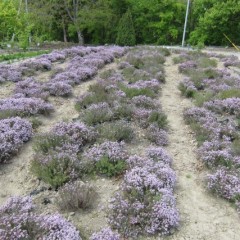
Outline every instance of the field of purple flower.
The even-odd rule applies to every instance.
[[[186,110],[185,114],[185,118],[187,122],[192,128],[196,134],[199,150],[199,157],[206,165],[210,170],[207,181],[208,189],[220,196],[234,203],[239,211],[240,201],[240,174],[239,170],[240,158],[240,142],[239,138],[240,110],[240,80],[239,75],[233,73],[226,67],[233,66],[238,66],[239,62],[238,58],[234,56],[230,56],[226,57],[219,54],[183,53],[178,56],[174,61],[179,63],[179,71],[185,74],[186,78],[181,82],[179,88],[184,96],[192,98],[197,106]],[[222,62],[225,68],[221,70],[216,69],[217,61]]]
[[[166,82],[165,61],[172,54],[168,49],[155,47],[127,48],[106,46],[108,47],[74,47],[58,51],[12,65],[0,64],[0,84],[12,83],[14,87],[10,96],[0,99],[0,160],[3,177],[5,166],[11,166],[27,143],[31,145],[32,151],[25,173],[30,176],[31,182],[38,182],[38,186],[32,185],[19,196],[11,196],[0,208],[0,240],[42,239],[77,240],[81,239],[102,240],[137,239],[156,239],[175,234],[182,224],[175,193],[178,178],[174,170],[174,161],[168,152],[169,134],[172,130],[161,99],[161,92]],[[239,68],[239,60],[232,56],[227,57],[217,54],[206,54],[198,52],[175,52],[173,60],[178,66],[179,72],[186,76],[178,85],[183,96],[191,99],[197,106],[184,111],[185,122],[190,125],[195,134],[198,145],[198,156],[205,164],[209,172],[207,179],[207,189],[234,203],[240,212],[240,138],[239,134],[240,124],[240,78],[225,67]],[[65,120],[55,119],[51,125],[46,124],[58,107],[53,99],[60,101],[68,99],[74,103],[77,117],[67,116]],[[78,94],[75,90],[94,78],[87,90]],[[105,70],[105,66],[115,61],[115,67]],[[39,75],[48,72],[46,79],[42,81]],[[41,131],[42,118],[45,123],[46,131]],[[224,69],[217,69],[218,62],[222,62]],[[65,68],[58,68],[59,64],[64,64]]]

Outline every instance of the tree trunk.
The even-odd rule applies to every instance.
[[[64,21],[63,22],[63,34],[64,42],[67,43],[68,42],[67,38],[67,34],[66,27]]]
[[[84,40],[81,32],[78,28],[77,30],[77,33],[79,44],[82,45],[84,44]]]

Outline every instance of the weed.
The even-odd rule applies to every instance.
[[[96,162],[96,171],[101,174],[107,175],[108,177],[117,176],[123,173],[126,169],[126,162],[123,160],[113,161],[109,161],[109,159],[107,156],[103,156],[100,160]]]
[[[94,204],[95,203],[98,196],[98,195],[95,188],[91,185],[87,183],[85,183],[81,181],[76,181],[74,182],[65,184],[62,188],[59,189],[57,203],[60,208],[60,209],[74,211],[80,209],[84,209],[91,208]]]
[[[159,128],[163,129],[167,128],[168,123],[167,116],[162,112],[153,111],[150,115],[148,121],[148,122],[152,124],[153,123],[155,123]]]
[[[119,121],[115,122],[106,123],[99,125],[97,129],[98,129],[100,139],[106,139],[112,141],[119,141],[131,142],[132,139],[134,134],[133,130],[128,122],[124,121]]]

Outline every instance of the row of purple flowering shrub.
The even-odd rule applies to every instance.
[[[229,61],[240,61],[235,56],[225,57],[220,55],[212,54],[208,55],[200,53],[183,53],[176,59],[182,62],[179,66],[179,71],[183,73],[187,76],[180,84],[180,89],[185,96],[193,98],[197,106],[186,110],[185,114],[185,118],[195,132],[199,148],[198,151],[201,159],[212,172],[208,177],[208,187],[211,191],[236,204],[237,209],[240,205],[240,175],[239,171],[240,161],[240,153],[239,149],[240,145],[239,135],[240,119],[239,107],[240,99],[240,77],[236,75],[234,77],[226,68],[219,70],[212,64],[218,59],[224,62],[224,66],[227,67],[235,64],[230,64]],[[203,66],[199,63],[199,58],[206,58],[209,65]],[[209,57],[215,57],[212,59]]]
[[[18,117],[8,118],[12,116],[29,116],[43,113],[47,114],[53,111],[53,106],[45,101],[49,95],[55,95],[64,96],[70,93],[74,84],[79,83],[95,75],[98,69],[102,68],[106,64],[112,62],[114,58],[122,56],[126,50],[125,48],[112,47],[86,48],[78,47],[51,53],[32,60],[23,62],[20,66],[1,66],[2,72],[0,78],[1,82],[8,81],[17,82],[14,93],[10,98],[0,100],[0,112],[2,120],[0,120],[1,147],[0,150],[0,162],[4,162],[19,150],[21,146],[31,138],[32,134],[32,126],[28,121]],[[41,179],[55,188],[59,188],[59,198],[57,203],[60,209],[69,209],[73,210],[81,208],[88,208],[92,206],[97,196],[96,191],[94,187],[80,181],[89,171],[94,171],[105,172],[103,164],[97,165],[98,161],[93,160],[96,167],[92,168],[91,155],[91,148],[82,158],[84,147],[87,149],[96,141],[97,131],[93,128],[87,126],[82,122],[66,123],[62,122],[54,126],[50,133],[37,136],[34,141],[35,154],[34,159],[31,164],[32,171]],[[31,199],[27,197],[16,197],[8,200],[6,204],[0,208],[0,238],[3,239],[73,239],[81,239],[79,233],[74,226],[58,214],[50,215],[40,215],[36,213]],[[25,75],[32,75],[37,71],[47,71],[51,70],[53,61],[63,61],[67,58],[71,58],[69,66],[66,72],[60,76],[56,73],[50,81],[45,83],[36,81],[33,77],[24,79]],[[99,159],[106,158],[107,152],[114,166],[117,160],[115,158],[117,155],[116,148],[121,156],[123,145],[116,142],[104,143],[106,144],[92,146],[93,148],[99,148]],[[11,72],[16,75],[11,77]]]
[[[81,240],[78,230],[69,222],[65,219],[59,214],[46,215],[42,214],[37,214],[35,211],[35,207],[30,197],[11,197],[4,205],[0,207],[0,239],[11,240],[34,239],[42,239],[51,240],[55,239],[62,240]]]
[[[32,126],[29,121],[22,119],[18,117],[14,117],[16,118],[12,118],[4,119],[0,120],[0,163],[7,161],[12,155],[17,153],[24,142],[27,142],[32,136]]]
[[[130,52],[125,57],[124,62],[120,62],[118,71],[104,73],[102,77],[105,80],[99,80],[96,85],[89,88],[90,93],[79,97],[76,106],[80,112],[80,116],[88,125],[95,126],[98,130],[102,126],[112,124],[119,121],[129,122],[129,125],[138,125],[145,133],[146,138],[153,144],[159,146],[163,146],[168,144],[167,129],[167,118],[163,111],[159,102],[157,99],[161,85],[165,80],[163,64],[165,60],[164,55],[169,55],[168,51],[152,49],[137,49]],[[172,160],[162,147],[151,147],[146,149],[145,156],[131,155],[124,156],[124,172],[123,180],[120,186],[120,191],[116,192],[110,202],[110,206],[108,214],[108,222],[112,229],[106,228],[99,232],[92,235],[91,240],[110,239],[116,240],[132,238],[136,239],[141,236],[154,235],[164,235],[168,234],[179,225],[179,217],[173,193],[176,180],[175,174],[171,167]],[[104,117],[99,117],[100,120],[96,122],[90,121],[86,117],[92,108],[95,110],[90,113],[99,115],[98,111],[105,111]],[[98,155],[99,149],[90,150],[94,160],[99,159]],[[154,77],[159,76],[159,79]]]
[[[32,134],[32,126],[28,121],[18,117],[8,118],[12,116],[29,116],[43,113],[47,114],[53,111],[53,106],[45,101],[49,95],[67,95],[71,91],[73,83],[80,83],[80,81],[86,80],[96,74],[97,69],[103,67],[106,63],[110,63],[116,57],[120,57],[126,50],[117,47],[109,49],[99,48],[75,48],[69,49],[64,52],[54,52],[30,61],[26,61],[18,66],[0,66],[3,71],[1,74],[1,82],[8,81],[17,82],[13,97],[0,100],[0,108],[1,118],[0,123],[1,133],[0,163],[8,160],[10,156],[17,153],[21,146],[31,138]],[[90,208],[97,196],[95,188],[80,181],[73,181],[82,178],[82,175],[89,171],[92,167],[90,163],[91,151],[85,154],[86,161],[80,159],[84,146],[94,144],[97,134],[94,129],[80,122],[70,123],[62,123],[56,125],[49,134],[35,137],[35,149],[36,153],[32,162],[32,170],[38,177],[56,188],[61,186],[67,182],[71,182],[62,187],[59,191],[58,206],[62,209]],[[74,226],[58,214],[48,215],[40,215],[36,213],[32,201],[29,197],[16,197],[8,200],[6,204],[0,208],[0,239],[7,239],[81,239],[79,233]],[[63,61],[68,57],[72,58],[66,75],[58,82],[55,75],[56,82],[52,81],[45,83],[38,82],[33,78],[28,78],[23,81],[24,75],[33,75],[35,71],[46,71],[51,70],[52,62],[59,61]],[[109,158],[115,163],[114,152],[118,146],[121,155],[122,145],[118,143],[110,142],[102,145],[98,146],[104,157],[109,151]],[[72,85],[68,85],[69,77],[68,73],[73,73]],[[104,166],[101,165],[96,168],[100,171],[104,171]],[[85,57],[88,54],[92,54],[89,58]]]
[[[172,160],[168,155],[165,150],[160,147],[152,147],[147,150],[144,157],[128,154],[126,143],[132,142],[136,135],[135,131],[136,125],[142,129],[151,143],[160,146],[168,145],[167,128],[167,119],[157,99],[164,77],[164,71],[162,65],[165,59],[162,53],[169,54],[166,50],[145,49],[128,54],[124,63],[119,63],[119,70],[110,70],[103,72],[97,82],[89,87],[89,91],[77,98],[76,107],[79,111],[79,118],[73,122],[62,122],[53,127],[49,133],[37,137],[34,144],[35,154],[31,169],[38,178],[51,185],[58,191],[59,197],[58,204],[61,209],[77,210],[91,207],[95,204],[93,199],[97,197],[96,190],[85,182],[89,175],[95,174],[108,177],[123,177],[120,189],[112,199],[108,215],[109,224],[112,229],[106,227],[99,232],[92,235],[90,239],[104,239],[137,238],[142,235],[170,234],[171,230],[178,226],[179,218],[173,193],[176,177],[171,165]],[[124,76],[124,67],[131,65],[129,59],[137,58],[134,68],[141,70],[144,76],[150,76],[150,78],[140,79],[134,82]],[[89,64],[94,64],[96,68],[102,67],[105,62],[111,62],[114,55],[102,54],[107,57],[103,62],[94,56],[92,61],[85,61]],[[82,62],[82,58],[77,57],[72,59],[72,65]],[[152,68],[147,71],[149,62],[152,62]],[[156,74],[160,79],[153,78]],[[153,61],[157,56],[157,62]],[[120,57],[123,53],[118,53]]]

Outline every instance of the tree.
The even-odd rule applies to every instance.
[[[81,20],[79,16],[79,11],[80,7],[82,7],[84,3],[84,1],[78,0],[71,0],[73,1],[68,0],[64,0],[64,5],[69,17],[70,18],[77,33],[79,44],[81,44],[82,45],[84,41],[82,34],[82,33],[79,26],[80,26],[80,20]]]
[[[227,41],[223,35],[224,34],[228,35],[232,41],[236,43],[240,43],[240,34],[239,36],[240,28],[240,6],[238,0],[230,0],[226,1],[221,1],[214,4],[211,8],[207,9],[203,16],[200,17],[199,22],[197,26],[190,36],[190,43],[193,44],[203,43],[209,45],[209,44],[214,45],[222,45],[227,43]]]
[[[181,41],[183,22],[184,24],[184,17],[186,4],[179,0],[178,1],[172,0],[137,0],[139,1],[131,0],[127,0],[133,15],[133,20],[136,32],[137,40],[138,43],[149,44],[155,43],[162,44],[168,44],[177,43]]]
[[[132,16],[130,11],[128,8],[128,11],[124,14],[120,20],[118,28],[118,33],[116,41],[116,44],[123,46],[132,46],[136,44],[136,40],[134,27],[133,25]]]
[[[16,27],[20,24],[17,18],[18,13],[15,7],[14,2],[15,1],[3,1],[1,2],[0,3],[0,39],[3,40],[7,41],[10,40],[10,39],[13,34],[15,30],[15,25]]]

